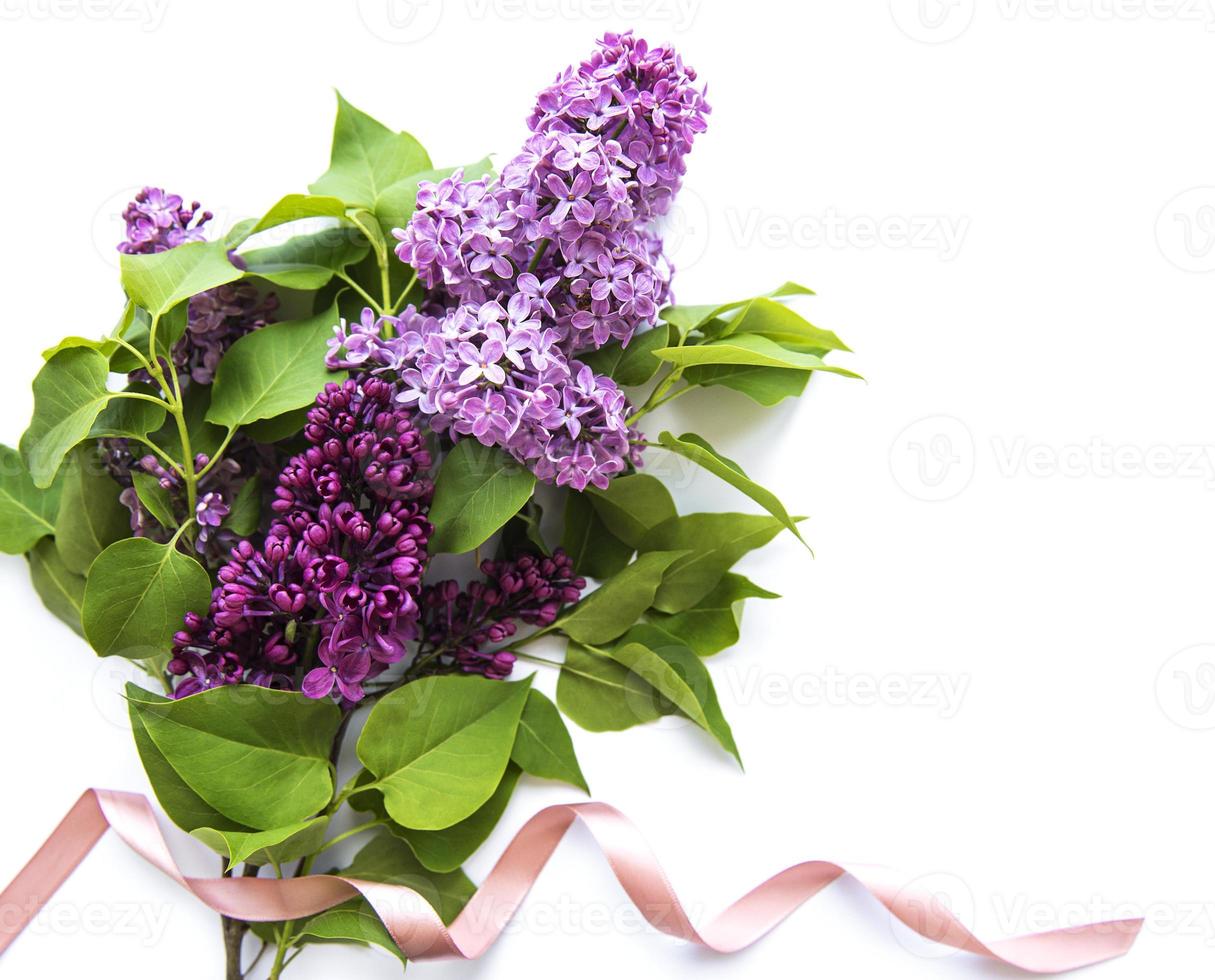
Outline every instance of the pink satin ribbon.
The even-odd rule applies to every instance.
[[[218,913],[250,922],[304,918],[360,895],[371,904],[404,954],[411,959],[447,957],[478,958],[495,942],[574,820],[579,818],[591,833],[632,902],[655,929],[722,953],[735,952],[756,942],[812,896],[846,873],[854,878],[910,929],[934,941],[1038,973],[1055,973],[1105,961],[1127,952],[1143,924],[1141,918],[1113,920],[986,943],[979,940],[929,891],[903,882],[888,869],[809,860],[780,872],[738,900],[704,928],[695,928],[642,835],[622,813],[601,802],[544,807],[520,829],[479,889],[449,929],[421,895],[409,888],[329,875],[284,879],[186,877],[173,859],[148,799],[138,794],[92,789],[85,792],[38,852],[0,896],[0,953],[8,948],[110,827],[127,845]]]

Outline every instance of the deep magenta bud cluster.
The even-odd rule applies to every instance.
[[[558,548],[551,557],[519,556],[512,560],[482,562],[480,568],[485,580],[472,582],[462,590],[454,580],[445,580],[426,587],[423,593],[423,640],[433,648],[445,650],[436,665],[497,679],[510,675],[517,657],[508,650],[486,649],[509,641],[515,635],[518,622],[542,628],[553,624],[563,606],[577,602],[587,582],[574,575],[571,559]]]
[[[307,636],[316,636],[319,665],[297,681],[310,697],[325,697],[334,691],[350,703],[363,697],[362,682],[405,657],[408,642],[416,637],[421,585],[431,527],[426,518],[432,487],[428,474],[432,461],[422,433],[415,427],[407,410],[395,403],[391,385],[376,378],[327,385],[308,414],[304,433],[310,447],[290,460],[280,474],[271,505],[275,517],[260,547],[242,540],[220,571],[208,618],[190,617],[176,639],[169,671],[182,677],[175,691],[178,697],[222,683],[248,682],[277,687],[295,687],[294,666],[301,661]]]

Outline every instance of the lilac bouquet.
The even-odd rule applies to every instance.
[[[312,186],[220,234],[201,205],[149,186],[128,205],[120,260],[126,308],[105,338],[68,337],[48,351],[34,384],[35,412],[18,450],[0,447],[0,548],[27,557],[33,585],[47,606],[102,655],[137,661],[153,684],[126,690],[135,740],[154,792],[172,820],[219,852],[228,875],[303,875],[336,842],[364,833],[368,841],[342,873],[370,880],[408,882],[451,919],[473,888],[459,867],[491,833],[522,773],[587,788],[563,716],[596,733],[680,713],[737,758],[739,754],[702,659],[736,643],[742,600],[773,595],[730,569],[746,553],[798,524],[778,500],[699,434],[644,431],[652,410],[697,388],[728,388],[765,406],[800,395],[815,370],[854,376],[823,359],[846,348],[832,332],[812,326],[786,302],[810,291],[791,282],[764,296],[704,306],[675,306],[661,229],[710,110],[695,74],[674,51],[615,33],[538,95],[521,150],[496,173],[488,161],[439,171],[414,137],[385,127],[340,98],[330,167]],[[377,918],[356,901],[302,921],[223,924],[229,979],[252,975],[245,946],[260,941],[272,979],[312,943],[343,941],[397,949]],[[725,481],[764,512],[679,514],[667,487],[644,467],[649,449],[675,455]],[[557,671],[555,704],[519,675],[521,663]],[[559,661],[533,652],[539,640],[564,653]],[[363,732],[352,746],[344,735],[358,712]]]

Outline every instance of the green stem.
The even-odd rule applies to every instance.
[[[196,473],[196,480],[200,481],[212,468],[220,459],[236,433],[236,428],[229,428],[218,447],[210,457],[206,465]]]
[[[516,656],[529,662],[560,668],[566,666],[561,662],[521,652],[517,652]]]
[[[527,272],[534,272],[545,253],[550,243],[548,238],[541,240],[534,255],[527,268]]]
[[[418,280],[418,276],[416,271],[414,271],[409,281],[396,299],[395,299],[387,313],[390,315],[396,315],[404,299],[416,284]]]
[[[144,401],[154,404],[168,411],[172,411],[172,405],[168,402],[158,397],[138,392],[123,391],[110,393],[110,397],[114,399],[124,399]]]
[[[651,397],[645,404],[627,419],[627,424],[632,424],[650,412],[692,390],[692,385],[687,385],[662,396],[655,400]]]
[[[119,336],[115,335],[111,338],[134,356],[144,369],[151,373],[151,364],[148,359],[134,346]]]
[[[338,276],[352,288],[380,315],[384,315],[386,311],[371,295],[349,276],[344,271],[338,273]]]
[[[318,852],[328,849],[345,840],[358,834],[382,825],[386,822],[377,818],[357,826],[342,833],[330,840],[324,842]]]

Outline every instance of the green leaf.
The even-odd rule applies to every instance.
[[[681,377],[689,384],[705,387],[718,386],[726,387],[746,395],[759,404],[770,407],[789,397],[799,397],[804,391],[812,372],[807,370],[735,365],[706,365],[686,369]]]
[[[373,709],[356,747],[361,762],[374,773],[392,819],[404,826],[424,830],[440,830],[467,818],[489,799],[497,787],[508,762],[530,681],[507,683],[472,677],[438,676],[415,681],[385,696]]]
[[[224,526],[240,537],[249,537],[257,530],[261,517],[261,479],[255,474],[242,485],[234,500],[229,514],[224,521]]]
[[[635,548],[639,548],[650,529],[677,515],[676,507],[670,493],[661,481],[647,474],[634,474],[615,478],[610,482],[606,490],[588,489],[588,495],[605,526],[618,538]]]
[[[650,551],[639,555],[637,559],[576,604],[572,609],[555,622],[554,627],[579,643],[588,644],[607,642],[625,633],[653,602],[667,569],[690,552],[686,550]]]
[[[244,434],[256,442],[268,445],[282,441],[301,432],[306,423],[306,419],[310,406],[305,406],[268,419],[260,420],[243,427]]]
[[[650,616],[659,627],[685,644],[700,656],[709,656],[734,645],[738,641],[743,602],[747,598],[778,599],[777,594],[764,590],[743,576],[727,572],[713,590],[694,605],[680,613],[669,615],[651,612]]]
[[[86,438],[111,395],[106,386],[109,370],[108,360],[95,350],[79,347],[61,351],[44,364],[33,382],[34,412],[30,425],[21,440],[20,449],[35,485],[44,489],[50,486],[64,458],[73,447]]]
[[[611,648],[589,647],[570,643],[558,683],[558,703],[562,711],[584,728],[593,731],[621,730],[654,720],[666,714],[680,712],[710,734],[737,759],[738,755],[730,729],[722,714],[710,676],[698,657],[673,637],[652,625],[638,624]]]
[[[394,229],[405,227],[414,213],[419,183],[425,181],[438,182],[451,175],[458,169],[462,169],[464,181],[471,181],[494,174],[494,169],[491,160],[487,157],[475,163],[459,168],[428,169],[411,174],[383,189],[377,196],[372,208],[385,235],[389,237]]]
[[[172,500],[168,491],[163,488],[157,478],[146,472],[136,471],[131,475],[138,500],[159,524],[166,529],[175,529],[178,525],[173,512]]]
[[[616,661],[631,671],[680,712],[710,734],[741,763],[730,729],[721,713],[711,680],[705,667],[697,656],[655,627],[643,625],[630,632],[630,636],[606,652]]]
[[[250,333],[236,341],[224,356],[218,368],[206,417],[208,421],[230,429],[261,419],[268,419],[309,404],[326,383],[342,378],[326,368],[324,360],[328,341],[338,320],[336,306],[306,319],[276,323]]]
[[[43,537],[53,532],[60,501],[60,481],[45,489],[40,489],[35,485],[18,451],[0,444],[0,551],[9,554],[23,554]]]
[[[515,515],[504,526],[499,543],[499,554],[503,557],[509,559],[524,553],[531,553],[549,556],[552,552],[544,538],[541,527],[543,515],[542,506],[533,498]]]
[[[341,199],[334,197],[300,194],[287,194],[273,205],[270,210],[249,229],[248,236],[255,235],[270,228],[310,218],[335,218],[344,221],[346,206]],[[234,243],[229,242],[229,248]]]
[[[186,611],[205,613],[210,601],[212,583],[200,564],[171,546],[159,544],[146,538],[126,538],[109,545],[92,563],[83,599],[83,622],[86,638],[100,656],[116,655],[131,659],[145,659],[167,655],[174,633],[179,630]]]
[[[329,802],[333,789],[329,753],[341,719],[341,711],[328,700],[312,700],[299,693],[271,690],[252,685],[220,686],[176,701],[153,700],[140,690],[128,688],[131,709],[160,754],[182,782],[208,806],[226,818],[254,830],[272,830],[309,819]],[[225,830],[232,829],[206,821],[200,825]]]
[[[347,204],[373,208],[380,192],[408,175],[430,169],[432,164],[424,148],[410,134],[394,132],[346,101],[339,92],[330,168],[308,188],[315,195],[326,195],[339,198]]]
[[[303,290],[316,290],[327,284],[335,274],[364,258],[368,253],[369,245],[357,231],[346,226],[294,237],[283,244],[250,250],[240,255],[247,264],[249,275],[257,276],[283,288]]]
[[[618,341],[613,341],[594,351],[578,355],[579,359],[590,366],[596,373],[608,375],[620,385],[626,387],[643,385],[655,376],[662,363],[655,355],[655,351],[666,347],[671,341],[669,328],[664,323],[631,338],[627,348]]]
[[[812,371],[817,370],[855,378],[859,375],[842,367],[826,363],[817,355],[791,350],[759,334],[739,334],[702,344],[662,348],[655,350],[655,356],[680,366],[692,366],[710,364],[740,365]]]
[[[170,704],[168,699],[147,691],[129,682],[126,687],[129,716],[136,745],[140,758],[158,801],[165,812],[176,825],[189,833],[201,827],[234,832],[247,832],[248,828],[230,820],[212,807],[182,779],[150,736],[143,722],[143,708],[147,705]]]
[[[358,853],[350,866],[333,873],[368,881],[385,882],[408,887],[419,894],[434,907],[444,921],[450,924],[475,891],[475,885],[459,870],[444,875],[433,873],[418,863],[407,846],[382,831]],[[302,942],[350,942],[380,947],[396,957],[405,966],[405,958],[370,904],[360,898],[339,905],[307,920],[297,928],[296,935]]]
[[[764,336],[777,343],[797,348],[807,348],[824,351],[847,351],[851,350],[833,332],[816,327],[788,306],[764,297],[759,297],[749,302],[738,315],[726,321],[721,336],[752,334]]]
[[[102,551],[115,542],[131,535],[130,511],[118,500],[122,489],[105,470],[94,444],[82,444],[74,449],[64,471],[62,502],[54,530],[57,548],[63,562],[71,572],[85,576],[93,562]]]
[[[594,732],[622,730],[657,719],[665,713],[664,707],[651,685],[625,665],[606,655],[571,641],[567,647],[557,686],[557,703],[562,713],[586,730]]]
[[[200,827],[192,831],[193,835],[226,859],[229,868],[244,862],[259,866],[268,865],[279,866],[317,852],[323,843],[329,822],[329,817],[322,816],[265,831],[240,831]]]
[[[677,438],[672,433],[664,431],[659,437],[659,444],[668,450],[694,462],[748,496],[775,517],[802,542],[806,544],[795,522],[775,495],[747,477],[739,466],[717,453],[709,443],[695,433],[687,433]]]
[[[592,494],[568,490],[563,520],[562,547],[570,558],[578,574],[602,580],[613,576],[628,564],[635,549],[612,534],[603,522],[592,502]]]
[[[767,543],[784,528],[781,522],[769,516],[728,513],[702,513],[682,516],[667,521],[652,530],[645,543],[646,549],[660,551],[682,550],[690,552],[677,561],[666,571],[653,603],[655,609],[668,613],[680,612],[692,606],[711,592],[725,574],[744,554]]]
[[[229,243],[221,240],[213,242],[192,242],[158,253],[120,256],[122,286],[131,300],[154,316],[163,315],[184,300],[212,288],[232,282],[242,277],[243,273],[228,259]]]
[[[678,306],[665,307],[659,314],[660,318],[673,326],[685,336],[703,327],[711,321],[748,305],[755,298],[749,298],[718,305]],[[766,295],[771,298],[789,297],[800,295],[814,295],[812,290],[796,283],[788,282]]]
[[[555,705],[539,691],[531,689],[522,715],[511,755],[512,759],[522,770],[538,777],[562,781],[578,787],[589,795],[590,791],[580,768],[570,735]]]
[[[515,763],[509,763],[497,788],[489,800],[468,817],[449,827],[438,831],[415,830],[392,823],[379,793],[374,791],[351,797],[351,804],[355,809],[370,810],[390,823],[388,830],[395,836],[405,841],[425,867],[433,871],[448,872],[455,870],[481,846],[498,823],[509,801],[521,771]]]
[[[680,693],[678,699],[658,685],[654,685],[672,705],[697,723],[716,739],[726,751],[730,753],[741,766],[742,762],[730,728],[722,712],[711,676],[699,657],[676,638],[662,629],[649,624],[641,624],[624,637],[616,646],[617,651],[627,645],[641,645],[655,653],[677,676],[679,681],[674,690]],[[689,692],[699,709],[690,712],[683,709],[683,702]],[[659,674],[666,679],[665,671]]]
[[[358,852],[349,866],[337,872],[343,876],[368,881],[405,886],[417,892],[432,905],[446,924],[452,922],[477,889],[462,871],[455,869],[447,873],[436,873],[420,864],[408,846],[386,831],[380,831]]]
[[[535,475],[498,448],[483,446],[473,438],[461,440],[442,462],[435,483],[434,497],[428,517],[436,529],[430,543],[431,552],[464,553],[478,547],[517,513],[530,498],[535,484]]]
[[[165,424],[167,414],[164,407],[141,399],[112,397],[97,417],[89,433],[89,438],[120,438],[143,440],[149,433],[157,430]],[[156,396],[157,391],[147,384],[131,384],[125,391]]]
[[[85,578],[73,572],[64,564],[52,539],[43,537],[29,553],[30,573],[33,586],[46,608],[79,635],[84,636],[80,618],[85,582]]]

